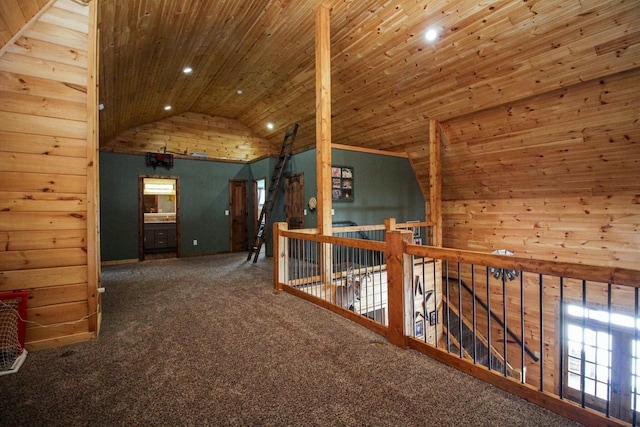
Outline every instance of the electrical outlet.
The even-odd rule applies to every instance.
[[[193,245],[196,246],[198,245],[198,242],[195,238],[193,241]]]
[[[229,210],[225,210],[225,216],[229,216]]]
[[[304,216],[308,215],[307,214],[307,209],[304,209]]]

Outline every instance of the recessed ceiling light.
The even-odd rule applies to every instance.
[[[166,105],[164,108],[164,110],[171,110],[172,107],[170,105]]]
[[[191,67],[185,67],[183,70],[184,73],[187,74],[191,73],[193,71]]]
[[[237,92],[237,94],[241,95],[243,92],[241,89],[238,89]]]
[[[274,124],[272,122],[268,122],[266,126],[269,130],[273,130],[274,128]]]
[[[425,39],[430,42],[437,40],[438,34],[437,30],[433,29],[430,29],[426,31],[425,35]]]

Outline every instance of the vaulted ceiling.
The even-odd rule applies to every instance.
[[[637,1],[565,0],[484,1],[472,0],[381,0],[377,1],[333,0],[326,2],[331,8],[332,96],[332,139],[334,143],[401,152],[427,140],[429,118],[444,121],[637,67],[640,47],[640,6]],[[106,107],[101,113],[101,140],[103,145],[130,128],[188,112],[235,120],[278,147],[287,126],[299,121],[298,147],[315,144],[314,19],[319,0],[190,0],[99,0],[101,101]],[[429,28],[437,30],[437,39],[431,43],[424,39]],[[185,66],[194,68],[191,74],[182,73]],[[266,129],[267,121],[276,124],[273,130]],[[170,112],[162,108],[171,104]]]
[[[413,151],[427,140],[429,118],[446,122],[486,110],[527,100],[541,95],[637,68],[640,60],[640,2],[632,0],[508,0],[504,1],[454,0],[379,0],[216,0],[98,0],[100,67],[100,139],[103,149],[117,142],[120,135],[151,127],[161,127],[166,122],[179,129],[193,125],[194,118],[202,117],[205,135],[207,123],[228,127],[230,132],[275,151],[283,138],[285,128],[297,122],[301,125],[296,145],[301,148],[315,145],[315,11],[322,1],[331,7],[332,105],[332,142],[341,144],[399,152]],[[0,9],[0,36],[4,43],[34,14],[48,2],[43,0],[3,0]],[[428,29],[437,30],[436,40],[429,42],[423,37]],[[187,65],[194,70],[187,75],[182,71]],[[275,125],[273,129],[266,128],[268,121]]]

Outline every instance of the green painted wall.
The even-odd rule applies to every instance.
[[[332,149],[332,165],[354,167],[354,200],[349,202],[333,202],[334,213],[333,221],[353,221],[360,225],[382,224],[385,218],[394,217],[400,222],[412,220],[425,220],[425,201],[408,159],[346,150]],[[316,150],[310,150],[293,157],[288,166],[288,172],[292,173],[305,172],[305,200],[316,195]],[[317,212],[309,212],[305,219],[305,227],[311,228],[317,226]],[[283,196],[281,196],[277,220],[284,220]]]
[[[181,244],[180,249],[182,256],[226,252],[230,250],[229,233],[229,217],[224,214],[229,208],[229,179],[244,179],[251,180],[249,165],[181,159],[175,159],[173,169],[169,170],[162,168],[154,169],[146,165],[146,156],[109,153],[100,153],[101,259],[106,261],[138,258],[138,179],[139,175],[174,176],[179,178],[180,188],[179,200]],[[198,240],[198,246],[193,245],[193,239]]]
[[[250,165],[183,159],[175,159],[174,168],[169,171],[159,168],[155,170],[145,164],[145,156],[108,153],[100,153],[101,243],[102,261],[138,259],[138,176],[143,175],[176,176],[180,181],[180,211],[181,255],[186,256],[224,252],[230,251],[229,232],[229,217],[224,215],[229,206],[229,179],[247,179],[249,184],[249,212],[253,212],[253,206],[251,186],[253,179],[267,177],[267,186],[276,163],[276,159],[264,159]],[[334,165],[354,167],[354,202],[333,203],[335,213],[333,221],[352,221],[362,225],[381,224],[386,217],[394,217],[400,222],[411,220],[425,220],[425,202],[408,159],[334,149],[332,155]],[[305,173],[305,201],[316,194],[316,150],[309,150],[291,157],[287,167],[287,173]],[[273,214],[273,221],[284,221],[284,190],[282,185]],[[305,227],[317,227],[317,212],[309,212],[305,219]],[[253,243],[255,220],[251,219],[249,223],[250,244]],[[267,254],[272,255],[270,232],[266,240]],[[198,239],[198,246],[193,245],[193,239]]]

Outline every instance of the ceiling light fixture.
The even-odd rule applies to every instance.
[[[184,73],[187,74],[191,73],[194,70],[190,67],[185,67],[183,70]]]
[[[432,28],[432,29],[427,30],[425,34],[425,39],[430,42],[432,42],[436,40],[438,36],[438,31]]]
[[[238,89],[237,92],[237,94],[241,95],[243,92],[241,89]]]
[[[266,126],[269,130],[273,130],[274,128],[274,124],[272,122],[268,122],[266,125]]]
[[[171,110],[172,107],[170,105],[166,105],[164,108],[164,110],[168,111]]]

